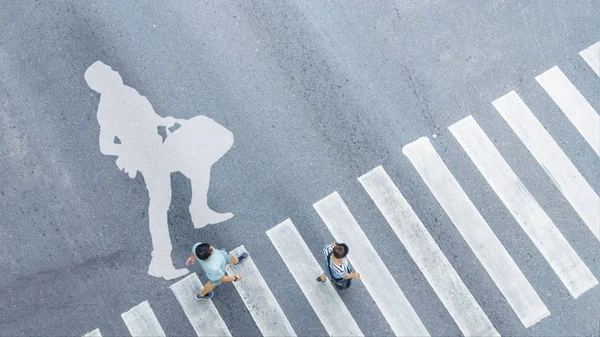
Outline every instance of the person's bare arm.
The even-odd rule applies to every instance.
[[[186,266],[188,266],[194,263],[195,262],[195,258],[194,253],[191,253],[187,260],[186,261]]]
[[[356,272],[355,272],[348,274],[347,278],[353,278],[361,280],[360,279],[360,274]]]
[[[229,276],[225,275],[221,277],[218,281],[223,282],[233,282],[238,281],[243,278],[243,275],[241,274],[240,274],[233,276]]]

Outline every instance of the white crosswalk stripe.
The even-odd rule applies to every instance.
[[[600,42],[596,42],[596,43],[585,49],[580,52],[579,54],[591,68],[600,78]]]
[[[83,337],[102,337],[102,336],[99,329],[96,329],[90,332],[85,334]]]
[[[586,181],[547,131],[521,99],[516,92],[513,91],[496,100],[492,104],[521,140],[575,210],[596,237],[600,240],[600,198]]]
[[[428,138],[423,137],[403,147],[403,152],[409,159],[429,188],[491,277],[525,326],[531,326],[545,316],[547,309],[534,289],[468,197],[433,147]]]
[[[574,298],[576,298],[599,283],[591,272],[531,194],[525,187],[474,119],[470,116],[448,127],[449,129],[491,186],[548,262]]]
[[[369,194],[438,296],[465,336],[495,336],[499,334],[459,276],[404,197],[381,166],[358,178],[360,182]]]
[[[429,334],[402,291],[366,236],[337,192],[332,194],[314,204],[313,206],[337,241],[343,242],[352,248],[348,256],[350,262],[361,275],[361,280],[393,331],[396,336],[425,336]],[[352,254],[355,250],[358,254]]]
[[[537,81],[544,89],[568,118],[596,153],[600,156],[600,116],[566,76],[557,66],[556,66],[535,77]]]
[[[363,334],[348,310],[333,287],[329,282],[322,283],[316,282],[316,277],[321,275],[323,271],[310,250],[294,226],[292,221],[288,219],[266,232],[268,236],[282,258],[290,272],[320,320],[328,334],[335,336],[362,336]]]
[[[202,290],[203,286],[196,274],[193,273],[170,286],[172,291],[197,335],[198,336],[232,336],[225,323],[211,300],[204,300],[200,301],[196,300],[194,296]]]
[[[148,302],[149,301],[144,301],[121,315],[128,329],[133,337],[158,336],[166,336],[153,311]]]
[[[227,265],[227,272],[230,276],[240,274],[245,277],[241,280],[233,283],[263,336],[296,336],[296,334],[275,298],[269,289],[267,284],[252,260],[252,256],[238,265]],[[233,256],[238,256],[247,250],[242,245],[229,253]]]

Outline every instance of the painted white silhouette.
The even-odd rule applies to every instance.
[[[134,179],[139,171],[143,175],[149,195],[149,224],[153,248],[148,274],[169,280],[188,274],[187,268],[175,269],[171,257],[172,247],[168,227],[167,214],[171,201],[171,186],[170,173],[179,171],[191,180],[192,197],[189,209],[195,228],[200,228],[230,219],[233,215],[229,213],[218,213],[208,208],[207,199],[211,166],[229,150],[233,144],[233,136],[231,132],[208,117],[198,116],[185,120],[158,116],[148,100],[134,89],[123,84],[121,76],[109,66],[100,61],[96,61],[86,70],[84,77],[90,88],[101,94],[97,115],[100,126],[100,150],[104,155],[117,156],[116,165]]]

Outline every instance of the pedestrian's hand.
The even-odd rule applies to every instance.
[[[243,277],[243,275],[241,274],[237,274],[239,275],[234,275],[237,277],[237,281],[241,280]]]
[[[189,266],[195,262],[194,258],[193,257],[189,257],[191,258],[188,258],[186,262],[186,266]]]
[[[356,274],[356,279],[360,280],[360,275],[357,271]]]

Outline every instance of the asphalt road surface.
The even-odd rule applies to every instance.
[[[337,191],[383,263],[378,265],[366,247],[351,251],[350,262],[374,261],[379,272],[365,275],[340,296],[361,331],[370,337],[395,334],[384,313],[402,311],[376,299],[374,285],[387,275],[393,277],[429,334],[437,336],[462,335],[455,313],[441,300],[409,249],[399,239],[358,179],[382,164],[498,334],[526,336],[600,335],[600,296],[600,243],[594,232],[597,214],[587,220],[555,178],[566,159],[580,176],[575,194],[588,191],[588,213],[593,213],[600,191],[598,144],[588,143],[580,128],[599,129],[593,122],[600,110],[600,76],[580,53],[600,41],[600,5],[595,1],[494,1],[481,3],[461,1],[99,1],[0,1],[0,336],[81,336],[97,328],[103,336],[131,334],[121,315],[146,300],[167,336],[187,336],[196,334],[169,286],[179,281],[152,277],[147,273],[152,249],[148,221],[148,193],[141,173],[133,180],[115,166],[115,157],[102,155],[99,148],[98,94],[88,87],[82,75],[98,59],[120,73],[125,84],[147,97],[158,115],[185,119],[204,114],[230,130],[236,139],[232,148],[212,168],[208,203],[212,209],[235,214],[231,220],[195,230],[188,208],[192,196],[190,180],[181,173],[172,173],[172,200],[168,215],[175,267],[182,269],[194,243],[201,241],[229,250],[244,245],[294,331],[302,337],[331,334],[288,267],[299,261],[283,257],[265,232],[289,218],[318,262],[323,264],[322,247],[338,238],[312,206]],[[418,170],[402,148],[425,136],[498,239],[485,243],[499,242],[518,268],[550,314],[526,328],[507,298],[467,239],[480,233],[462,233],[440,198],[423,180],[421,168],[435,177],[441,174],[426,163]],[[576,279],[591,285],[575,297],[512,213],[518,204],[506,205],[448,128],[471,114],[524,186],[570,245],[589,273]],[[546,130],[554,141],[539,151],[557,148],[567,155],[541,161],[491,103],[515,90],[542,126],[526,124],[525,130]],[[535,78],[557,65],[592,108],[595,117],[577,125],[557,104]],[[220,285],[212,301],[232,336],[257,336],[262,332],[234,285]],[[468,210],[460,207],[455,215],[469,224]],[[205,283],[206,277],[197,264],[189,268]],[[458,204],[465,198],[454,194],[449,197]]]

